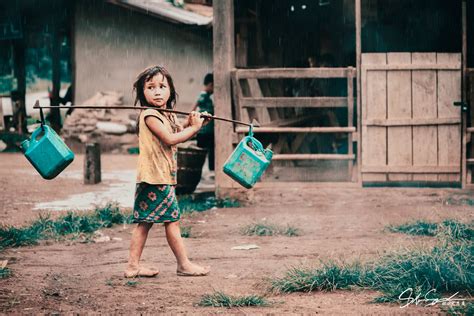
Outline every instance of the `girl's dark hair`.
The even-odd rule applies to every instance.
[[[152,78],[158,74],[162,75],[167,79],[169,86],[170,92],[170,96],[167,102],[166,109],[173,109],[176,103],[178,95],[176,92],[172,77],[168,71],[162,66],[153,66],[145,69],[138,75],[136,80],[133,85],[133,89],[136,94],[134,105],[135,107],[139,102],[139,105],[143,107],[150,106],[146,100],[144,93],[144,89],[145,83],[152,79]]]
[[[177,99],[178,95],[175,89],[174,83],[172,78],[169,72],[162,66],[151,66],[142,71],[137,77],[137,78],[133,85],[133,90],[136,95],[134,105],[135,107],[139,102],[139,106],[145,107],[150,106],[145,97],[144,93],[144,89],[145,83],[152,79],[155,75],[160,74],[164,76],[167,79],[170,91],[170,96],[167,102],[166,107],[168,109],[174,109]],[[140,114],[137,118],[136,133],[139,134],[139,126]],[[172,124],[175,124],[174,119],[172,119]]]

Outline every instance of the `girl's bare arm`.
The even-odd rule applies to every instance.
[[[169,146],[176,145],[186,141],[192,137],[198,132],[202,125],[202,121],[201,124],[190,125],[182,130],[176,133],[170,133],[163,123],[157,118],[152,116],[145,117],[145,123],[152,133],[162,141]]]

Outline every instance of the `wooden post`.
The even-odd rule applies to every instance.
[[[214,19],[213,24],[213,52],[214,60],[213,64],[214,70],[214,88],[215,115],[223,117],[232,117],[231,80],[231,71],[234,67],[235,63],[234,32],[234,11],[233,0],[214,1],[213,10]],[[216,193],[219,197],[219,190],[222,188],[232,188],[232,182],[230,178],[223,173],[222,168],[225,161],[230,155],[233,149],[232,143],[233,125],[226,122],[215,121],[215,133]]]
[[[474,154],[474,144],[473,133],[467,131],[470,129],[472,130],[474,119],[474,109],[471,108],[474,106],[474,73],[472,70],[467,72],[467,77],[468,85],[466,89],[468,94],[467,97],[467,102],[469,102],[469,116],[470,126],[466,128],[466,143],[469,144],[470,152],[469,158],[467,157],[468,151],[466,147],[466,167],[467,171],[466,184],[466,188],[468,185],[471,189],[473,188],[472,183],[473,185],[472,176],[472,162],[470,163],[467,161],[471,160]]]
[[[248,61],[248,22],[242,22],[239,26],[239,33],[237,34],[236,43],[236,54],[235,59],[236,67],[243,68],[247,67]]]
[[[361,0],[355,0],[355,11],[356,33],[356,58],[357,78],[356,82],[357,90],[357,129],[358,133],[357,152],[356,160],[357,172],[357,181],[361,187],[362,185],[362,175],[361,177],[362,161],[361,150],[363,145],[362,138],[361,119],[362,121],[361,106]]]
[[[26,117],[25,97],[26,93],[26,79],[25,56],[25,50],[26,52],[25,44],[23,39],[19,39],[14,41],[13,50],[14,48],[15,74],[17,81],[17,87],[16,91],[11,93],[12,100],[13,120],[16,124],[17,133],[22,134],[27,134]]]
[[[462,3],[462,63],[462,102],[467,102],[467,86],[466,82],[467,78],[467,73],[466,69],[467,65],[467,15],[466,0],[463,0]],[[462,188],[466,188],[467,181],[472,182],[472,175],[470,172],[468,178],[467,173],[467,141],[466,137],[467,119],[467,113],[461,110],[462,122],[462,128],[461,133],[462,137],[461,156],[461,182]]]
[[[60,105],[59,92],[60,94],[60,85],[61,81],[60,76],[60,37],[59,26],[56,22],[53,27],[52,46],[52,90],[51,105],[56,107]],[[50,115],[52,128],[59,134],[61,127],[61,119],[60,112],[59,108],[51,108],[51,113]]]
[[[347,110],[348,118],[348,122],[347,127],[353,127],[354,102],[353,84],[354,80],[352,69],[354,69],[350,66],[350,71],[348,72],[347,81],[347,101],[348,105]],[[349,159],[348,166],[348,181],[356,182],[358,178],[353,172],[355,161]],[[348,132],[348,155],[353,155],[353,134]]]
[[[96,184],[101,182],[101,169],[100,148],[100,144],[96,143],[87,143],[85,146],[84,170],[84,184]]]

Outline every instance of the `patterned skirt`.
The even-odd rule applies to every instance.
[[[133,223],[139,223],[143,222],[152,223],[159,223],[174,222],[179,220],[181,216],[175,192],[175,186],[171,185],[157,185],[145,183],[137,183],[136,188],[133,217],[134,217]]]

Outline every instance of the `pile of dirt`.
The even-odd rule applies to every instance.
[[[76,153],[83,153],[85,148],[85,143],[96,142],[101,144],[101,152],[126,153],[129,149],[138,146],[138,138],[136,134],[136,118],[139,112],[137,110],[105,109],[98,110],[88,109],[75,109],[70,115],[66,117],[62,130],[62,135],[70,148]],[[123,105],[123,95],[117,92],[110,91],[98,92],[91,98],[83,102],[84,105],[107,106],[118,106]]]

